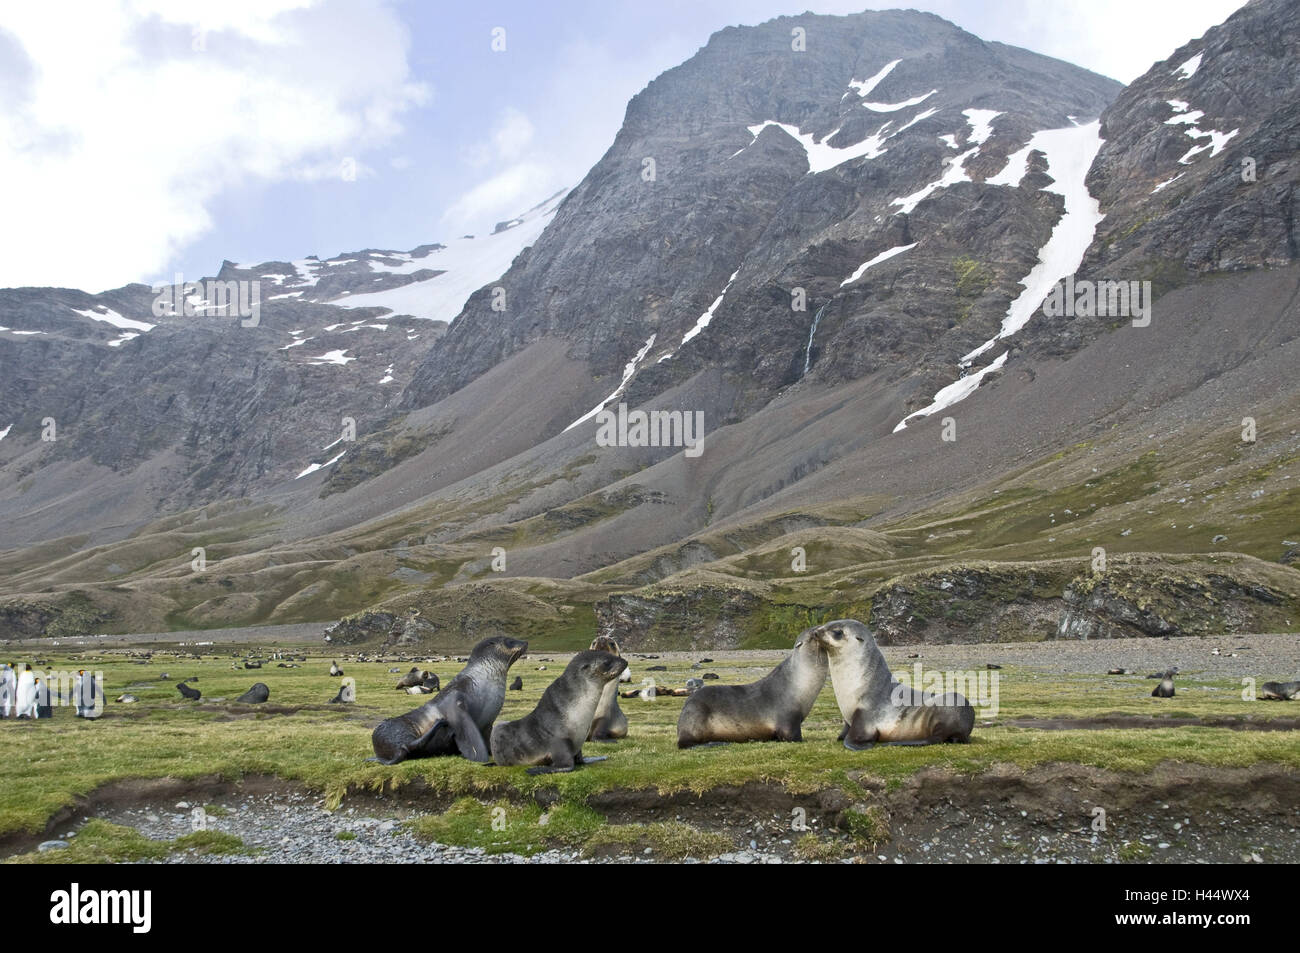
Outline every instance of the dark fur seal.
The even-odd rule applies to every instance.
[[[1175,697],[1175,687],[1173,678],[1178,670],[1177,668],[1169,668],[1163,675],[1160,682],[1152,692],[1152,697],[1167,698]]]
[[[1263,684],[1260,689],[1260,693],[1258,697],[1262,700],[1292,700],[1300,696],[1300,681],[1293,681],[1289,682],[1268,682]]]
[[[509,686],[509,690],[518,691],[523,689],[522,677],[516,676]]]
[[[677,725],[679,749],[714,742],[777,741],[802,741],[801,728],[825,682],[828,670],[826,652],[811,636],[812,629],[800,633],[789,656],[764,678],[749,685],[710,685],[697,689],[684,704]]]
[[[628,732],[628,721],[618,704],[618,693],[619,679],[615,678],[605,684],[586,740],[601,742],[618,740],[626,737]],[[611,637],[602,635],[592,641],[590,651],[603,651],[621,658],[621,653],[618,643]]]
[[[197,700],[201,698],[201,692],[188,686],[185,680],[179,683],[176,686],[181,695],[185,698],[191,700]]]
[[[261,703],[266,702],[269,698],[269,689],[264,683],[258,682],[253,685],[249,690],[237,698],[235,702],[242,703]]]
[[[531,765],[530,774],[572,771],[575,765],[584,763],[581,749],[591,730],[594,716],[605,686],[614,683],[628,664],[624,659],[604,651],[588,651],[577,653],[560,676],[546,688],[536,708],[522,719],[496,725],[492,730],[491,747],[494,760],[501,765]]]
[[[476,645],[465,668],[435,697],[415,710],[379,723],[371,737],[376,760],[391,765],[409,758],[457,754],[481,763],[489,760],[489,747],[485,739],[504,702],[506,678],[509,667],[527,651],[527,642],[502,636],[485,639]]]
[[[845,726],[840,738],[848,749],[861,750],[879,743],[899,745],[924,745],[946,742],[967,743],[975,721],[974,709],[965,697],[955,692],[943,694],[929,693],[907,686],[895,680],[870,631],[860,621],[845,619],[827,623],[813,629],[813,638],[826,649],[832,683]]]
[[[413,667],[410,671],[403,675],[396,684],[395,688],[399,690],[416,686],[421,684],[430,673],[421,670],[417,667]]]

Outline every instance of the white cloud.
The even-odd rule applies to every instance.
[[[5,229],[0,230],[0,286],[52,284],[99,290],[162,273],[176,252],[211,228],[223,190],[236,185],[333,176],[351,158],[361,176],[368,171],[359,156],[399,133],[401,114],[425,100],[428,90],[411,80],[406,61],[408,31],[383,0],[213,0],[180,3],[173,0],[121,0],[90,4],[49,3],[8,5],[0,35],[0,76],[18,76],[19,91],[0,98],[0,182],[5,183]]]
[[[443,216],[443,221],[453,226],[458,231],[463,228],[483,228],[524,211],[561,187],[554,184],[557,180],[555,170],[548,166],[526,161],[510,166],[471,189],[452,205]]]

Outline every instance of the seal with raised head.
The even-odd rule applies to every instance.
[[[177,689],[184,698],[191,700],[199,700],[201,697],[201,692],[188,686],[187,682],[192,679],[186,679],[176,684]]]
[[[964,696],[955,692],[941,694],[926,692],[900,683],[893,676],[870,630],[858,620],[844,619],[826,623],[813,629],[812,637],[826,650],[833,688],[844,722],[840,738],[850,750],[862,750],[880,743],[894,745],[924,745],[947,742],[967,743],[975,721],[974,708]]]
[[[826,651],[811,637],[812,629],[799,633],[789,656],[758,682],[744,685],[708,685],[696,689],[683,706],[677,725],[678,748],[718,742],[775,741],[802,741],[801,728],[825,682],[828,672]]]
[[[622,677],[620,672],[620,678],[612,680],[604,685],[587,738],[587,740],[601,742],[618,740],[626,737],[628,732],[628,721],[618,704],[618,687]],[[600,635],[590,645],[590,651],[603,651],[621,658],[621,652],[617,641],[609,636]]]
[[[265,683],[257,682],[249,690],[237,698],[235,702],[242,703],[265,703],[269,698],[269,688]]]
[[[1267,682],[1262,685],[1258,697],[1262,700],[1292,700],[1300,696],[1300,681],[1293,681],[1289,682]]]
[[[436,696],[417,709],[400,716],[384,720],[373,730],[372,743],[378,762],[391,765],[410,758],[459,754],[471,760],[483,763],[489,760],[488,732],[504,704],[506,679],[510,666],[527,651],[527,641],[497,635],[481,641],[474,648],[464,669]]]
[[[1175,685],[1173,679],[1178,670],[1175,666],[1164,672],[1159,683],[1151,693],[1152,697],[1168,698],[1175,697]]]
[[[418,667],[414,667],[398,680],[395,687],[397,689],[405,689],[420,685],[429,674],[428,672],[420,670]]]
[[[522,719],[497,725],[492,729],[491,746],[493,758],[498,765],[531,765],[530,774],[572,771],[575,765],[604,758],[582,758],[582,745],[590,733],[594,716],[605,686],[615,682],[628,664],[624,659],[604,651],[587,650],[576,654],[561,675],[546,688],[536,708]]]

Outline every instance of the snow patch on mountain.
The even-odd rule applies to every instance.
[[[330,364],[339,366],[343,366],[352,361],[356,360],[356,357],[346,357],[347,349],[332,350],[309,361],[312,365],[317,365]]]
[[[926,93],[897,103],[885,103],[865,102],[861,104],[864,108],[879,113],[896,111],[919,104],[938,92],[936,88]]]
[[[1064,211],[1047,242],[1039,251],[1039,261],[1023,280],[1024,290],[1011,304],[997,335],[963,357],[960,364],[967,365],[976,357],[994,346],[996,341],[1016,333],[1029,321],[1043,299],[1055,284],[1077,270],[1103,216],[1098,203],[1088,191],[1085,178],[1102,143],[1099,120],[1088,124],[1037,132],[1031,137],[1029,148],[1045,154],[1052,182],[1042,189],[1064,196]]]
[[[708,326],[714,314],[723,301],[726,294],[735,280],[739,272],[738,268],[730,277],[722,291],[703,314],[697,320],[694,326],[684,334],[681,343],[683,345],[690,341]]]
[[[344,456],[348,450],[344,450],[335,457],[328,461],[322,464],[312,463],[295,477],[296,480],[322,469],[331,466]]]
[[[980,150],[978,144],[959,155],[950,159],[943,175],[937,180],[928,184],[910,195],[893,199],[890,205],[898,205],[902,214],[909,214],[926,198],[937,190],[962,182],[972,181],[964,169],[964,162]]]
[[[920,242],[915,242],[907,245],[896,246],[880,253],[857,268],[849,277],[842,281],[840,287],[844,287],[857,281],[870,268],[897,255],[914,248]]]
[[[896,59],[888,63],[869,79],[862,81],[852,80],[848,83],[851,92],[856,92],[859,97],[864,98],[883,80],[902,60]],[[849,92],[845,92],[843,99],[848,96]]]
[[[102,305],[94,309],[71,309],[76,313],[90,319],[107,323],[119,329],[127,329],[144,332],[152,330],[156,325],[127,318],[108,307]]]
[[[1204,55],[1203,51],[1197,53],[1175,69],[1171,71],[1171,75],[1177,76],[1181,79],[1187,79],[1192,77],[1199,69]]]
[[[1000,368],[1004,365],[1009,352],[1005,352],[987,366],[956,381],[937,392],[931,404],[924,408],[909,415],[897,424],[893,431],[896,433],[906,428],[908,421],[918,417],[931,415],[963,400],[977,389],[985,375]]]
[[[1185,173],[1180,172],[1171,178],[1158,184],[1151,190],[1151,194],[1157,194],[1165,188],[1172,184],[1179,179],[1182,178]]]
[[[872,135],[855,144],[839,148],[830,146],[826,143],[839,132],[839,127],[819,141],[811,134],[804,134],[795,126],[773,120],[768,120],[762,123],[747,127],[755,141],[763,130],[771,126],[779,128],[800,143],[804,148],[809,168],[808,174],[815,174],[826,171],[852,159],[862,157],[873,159],[887,151],[881,147],[888,137],[882,135],[889,123],[882,126]],[[743,147],[732,156],[744,151]]]
[[[534,243],[553,218],[564,196],[563,192],[520,218],[518,225],[484,237],[458,239],[420,259],[413,259],[409,272],[424,268],[442,271],[437,276],[387,290],[354,294],[331,303],[344,308],[383,308],[394,314],[404,314],[426,319],[453,322],[473,293],[505,273],[519,254]],[[393,271],[398,270],[370,260],[371,269]]]
[[[625,366],[620,384],[613,392],[590,411],[574,421],[565,428],[565,432],[594,417],[608,404],[620,396],[635,373],[640,362],[649,352],[655,341],[656,334],[652,333],[643,346],[632,359]]]

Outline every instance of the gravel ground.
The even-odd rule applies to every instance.
[[[935,805],[895,827],[893,840],[880,848],[843,858],[841,863],[982,863],[1009,864],[1154,862],[1158,863],[1300,863],[1300,841],[1295,836],[1300,807],[1287,818],[1215,811],[1187,811],[1165,802],[1107,817],[1106,831],[1094,831],[1089,816],[1016,810],[1012,804]],[[399,819],[353,808],[327,812],[321,799],[306,793],[224,798],[217,802],[226,813],[207,817],[208,829],[238,836],[257,853],[222,855],[177,852],[161,863],[243,864],[273,861],[277,863],[530,864],[581,863],[652,863],[659,860],[652,851],[586,858],[576,851],[550,850],[528,857],[515,854],[488,854],[481,849],[425,843],[413,836]],[[767,813],[759,820],[739,807],[675,816],[698,826],[726,833],[739,847],[721,855],[687,859],[684,863],[797,863],[794,844],[803,833],[791,831],[789,815]],[[150,838],[170,840],[192,831],[191,802],[101,811],[101,819],[135,828]],[[355,839],[337,839],[340,832],[355,834]]]
[[[1080,674],[1104,674],[1108,668],[1123,668],[1144,675],[1176,665],[1184,675],[1196,675],[1204,678],[1253,676],[1262,680],[1287,680],[1300,678],[1300,634],[1233,635],[1161,639],[1141,638],[1098,641],[1067,640],[1023,643],[980,643],[968,645],[929,645],[884,647],[882,651],[895,669],[906,666],[909,654],[918,653],[922,661],[966,667],[982,667],[988,663],[1019,666],[1034,670]],[[1212,655],[1216,647],[1221,654]]]
[[[197,863],[222,864],[263,863],[272,858],[276,863],[389,863],[424,864],[487,863],[505,864],[608,863],[640,863],[654,861],[653,855],[619,854],[611,857],[585,858],[576,851],[550,850],[527,857],[516,854],[488,854],[483,849],[427,843],[418,839],[395,817],[380,817],[346,807],[332,813],[324,808],[322,799],[303,793],[226,799],[216,803],[228,813],[207,816],[207,829],[239,836],[247,847],[263,849],[255,854],[207,855],[189,851],[173,853],[164,863]],[[169,840],[192,832],[192,803],[183,801],[172,805],[138,807],[100,813],[101,819],[135,828],[149,838]],[[355,839],[337,839],[341,832],[355,834]],[[420,817],[423,813],[410,813],[407,818]]]

